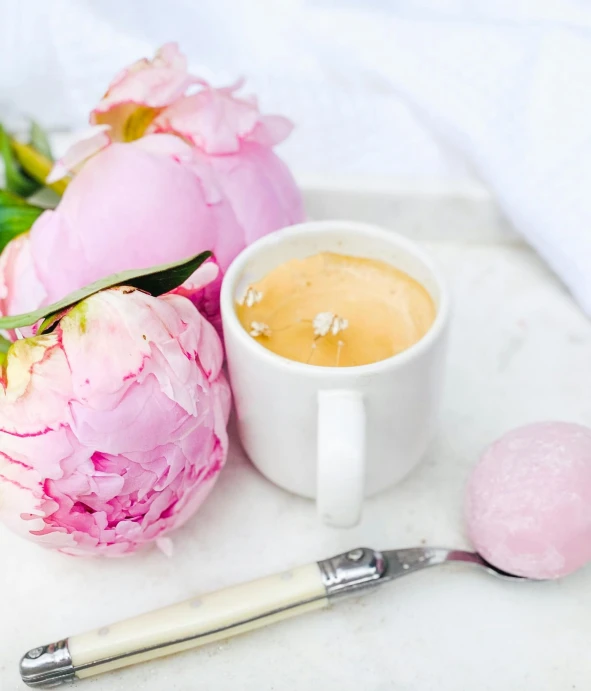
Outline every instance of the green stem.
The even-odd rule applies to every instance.
[[[52,161],[28,145],[11,138],[10,143],[13,150],[22,168],[26,171],[31,178],[55,191],[59,195],[63,194],[68,184],[68,180],[64,178],[52,184],[47,184],[46,179],[50,172],[53,166]]]
[[[12,344],[12,342],[4,337],[0,335],[0,369],[6,364],[7,360],[7,355],[8,351]]]

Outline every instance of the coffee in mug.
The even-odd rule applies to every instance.
[[[236,304],[236,311],[243,328],[264,347],[282,357],[315,366],[344,367],[365,365],[387,359],[411,347],[425,335],[435,320],[436,310],[434,302],[425,288],[407,273],[382,260],[322,251],[309,257],[291,259],[274,268],[260,280],[248,286]]]
[[[316,498],[318,512],[325,523],[343,527],[353,525],[359,520],[364,497],[384,489],[403,478],[423,456],[432,435],[441,396],[450,299],[444,278],[430,256],[417,244],[395,232],[366,224],[337,220],[305,223],[267,235],[246,248],[229,267],[222,284],[221,305],[225,344],[240,439],[252,463],[272,482],[296,494]]]

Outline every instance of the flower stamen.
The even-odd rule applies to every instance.
[[[324,337],[330,333],[336,335],[348,327],[348,320],[344,318],[340,317],[336,314],[331,312],[321,312],[316,315],[312,323],[313,325],[313,332],[316,337]]]
[[[244,305],[249,308],[258,303],[262,300],[263,294],[261,291],[258,291],[251,286],[249,286],[245,291],[243,295],[239,301],[238,301],[240,305]]]
[[[266,324],[262,322],[252,321],[250,324],[250,329],[249,333],[252,337],[256,338],[262,336],[266,337],[270,337],[271,333],[270,327]]]

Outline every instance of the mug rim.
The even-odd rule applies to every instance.
[[[220,296],[220,305],[224,335],[227,329],[233,329],[242,345],[257,357],[272,366],[282,367],[311,376],[342,378],[345,374],[360,375],[378,374],[386,370],[401,367],[418,357],[435,343],[446,327],[450,311],[450,297],[447,282],[429,253],[418,244],[400,233],[377,225],[354,221],[334,219],[335,220],[308,221],[288,226],[263,236],[241,251],[229,266],[223,278]],[[422,262],[434,278],[439,290],[439,303],[435,319],[431,327],[421,339],[401,352],[384,359],[372,363],[342,367],[334,367],[322,365],[313,365],[292,360],[269,350],[249,335],[240,322],[234,306],[235,285],[250,259],[268,246],[295,236],[310,234],[329,230],[335,231],[342,230],[355,232],[391,243],[403,248]]]

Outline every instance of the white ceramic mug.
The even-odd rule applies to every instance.
[[[302,223],[263,237],[243,251],[228,269],[221,290],[221,307],[226,349],[241,441],[253,464],[272,482],[296,494],[317,499],[318,512],[327,524],[344,527],[354,525],[360,518],[363,498],[398,482],[420,461],[432,434],[440,400],[444,368],[446,334],[449,317],[449,296],[444,280],[428,254],[416,244],[399,234],[372,225],[337,220]],[[302,258],[325,251],[383,260],[408,273],[426,288],[435,302],[438,314],[428,333],[412,347],[390,358],[372,364],[350,367],[322,367],[291,361],[264,348],[245,331],[237,317],[234,305],[249,284],[256,282],[280,264],[294,258]]]

